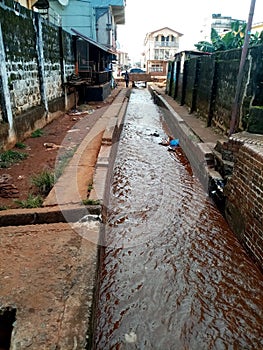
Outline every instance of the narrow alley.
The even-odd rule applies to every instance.
[[[116,161],[105,230],[105,246],[102,250],[102,264],[100,272],[100,283],[93,349],[99,350],[118,349],[189,349],[193,350],[224,349],[263,349],[262,326],[263,276],[246,253],[219,212],[204,191],[200,183],[193,173],[189,164],[180,147],[170,153],[167,148],[159,144],[161,138],[168,134],[160,109],[152,102],[150,94],[147,90],[133,89],[130,99]]]

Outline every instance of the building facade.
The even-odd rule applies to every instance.
[[[217,32],[220,35],[231,30],[232,23],[234,23],[238,21],[241,26],[247,22],[243,20],[234,19],[231,17],[227,16],[223,16],[220,14],[214,14],[213,13],[212,18],[211,28],[214,28]]]
[[[211,30],[212,28],[216,30],[219,35],[224,35],[224,33],[226,33],[231,30],[232,23],[234,23],[238,21],[241,26],[246,23],[246,21],[237,19],[233,19],[232,17],[228,16],[223,16],[220,14],[212,14],[212,16],[210,17],[206,17],[202,26],[200,33],[200,41],[210,41],[211,39]]]
[[[87,1],[83,0],[50,0],[49,17],[51,22],[52,20],[56,25],[56,18],[60,18],[62,28],[72,34],[76,35],[76,74],[86,79],[86,83],[90,85],[102,85],[111,81],[112,74],[112,70],[118,57],[116,49],[117,35],[117,25],[123,25],[125,22],[125,12],[126,0],[93,0]]]
[[[117,25],[121,25],[125,23],[125,12],[126,0],[93,0],[89,1],[71,0],[49,0],[49,20],[55,24],[61,25],[63,29],[71,33],[72,29],[93,40],[112,49],[116,49],[117,29]]]
[[[168,61],[173,59],[175,54],[179,51],[179,42],[180,38],[183,34],[176,31],[167,27],[165,27],[158,30],[151,32],[147,33],[144,42],[144,52],[143,56],[144,60],[144,67],[148,73],[154,76],[166,76],[167,72],[167,65]]]
[[[253,24],[251,29],[251,33],[255,34],[256,33],[261,34],[259,33],[263,32],[263,22],[258,22],[260,23],[255,23]]]

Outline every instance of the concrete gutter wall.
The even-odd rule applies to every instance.
[[[180,146],[181,146],[192,167],[193,171],[199,179],[203,186],[206,192],[209,192],[209,188],[212,177],[221,178],[220,174],[214,171],[212,166],[213,160],[213,155],[210,148],[206,144],[201,142],[199,138],[186,123],[180,116],[179,114],[175,112],[163,97],[151,86],[149,86],[149,90],[153,97],[155,103],[159,106],[165,108],[162,112],[164,116],[166,122],[173,136],[174,137],[179,139]]]

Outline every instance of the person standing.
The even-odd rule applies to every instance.
[[[124,75],[124,78],[126,85],[127,88],[129,85],[129,74],[127,70],[126,71]]]

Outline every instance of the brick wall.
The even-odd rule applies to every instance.
[[[237,235],[248,251],[252,254],[259,265],[263,268],[263,184],[262,180],[263,176],[263,146],[256,145],[244,144],[240,148],[237,154],[233,173],[225,188],[226,202],[226,207],[225,211],[227,220],[232,229]]]

